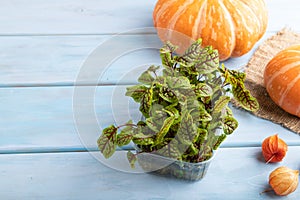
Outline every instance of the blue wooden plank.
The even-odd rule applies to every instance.
[[[103,86],[99,87],[82,87],[83,91],[96,90],[92,96],[87,96],[83,93],[79,100],[74,105],[73,93],[74,87],[56,87],[0,88],[0,138],[0,152],[4,153],[62,151],[81,151],[87,148],[91,150],[97,150],[96,141],[103,128],[113,123],[122,124],[132,117],[136,122],[140,117],[137,104],[124,95],[126,86]],[[300,145],[299,135],[289,131],[271,122],[257,118],[249,113],[241,110],[233,109],[234,113],[240,124],[236,132],[228,137],[223,145],[224,147],[241,146],[259,146],[264,138],[273,134],[278,133],[289,145]],[[94,104],[90,104],[90,99],[94,100]],[[73,117],[79,117],[76,122]]]
[[[207,174],[203,180],[196,182],[189,182],[150,174],[119,171],[128,169],[128,163],[125,157],[126,152],[118,152],[109,164],[95,159],[100,155],[98,151],[91,154],[86,152],[76,153],[23,154],[11,155],[0,155],[0,171],[1,175],[0,186],[0,195],[2,199],[41,199],[70,199],[74,200],[79,199],[162,199],[170,200],[183,199],[220,199],[243,199],[247,200],[258,199],[276,199],[283,198],[277,196],[272,192],[260,194],[263,191],[268,188],[268,176],[271,171],[280,166],[286,166],[292,169],[299,169],[299,155],[300,147],[290,147],[286,156],[281,163],[273,164],[265,164],[262,157],[260,148],[221,148],[217,153],[208,170]],[[294,192],[283,199],[295,200],[300,198],[300,189],[299,188]],[[114,168],[113,164],[118,165],[118,171]]]
[[[160,64],[160,60],[158,48],[162,45],[158,38],[155,34],[141,34],[139,35],[127,35],[113,36],[109,35],[97,36],[48,36],[0,37],[1,48],[0,59],[0,87],[37,86],[71,86],[75,84],[85,85],[106,84],[135,84],[139,73],[152,64]],[[242,57],[229,59],[225,64],[228,68],[239,68],[247,63],[250,57],[256,48],[255,46],[252,51]],[[83,71],[86,62],[92,60],[93,56],[92,52],[98,52],[94,61],[95,67],[84,72],[84,76],[77,80],[78,73]],[[274,32],[268,32],[260,42],[276,33]],[[98,73],[99,77],[93,78]]]
[[[8,0],[1,1],[0,11],[2,14],[0,18],[0,34],[5,35],[36,34],[98,34],[117,33],[127,31],[136,28],[147,27],[152,26],[152,13],[156,0],[141,1],[139,0],[125,0],[106,1],[102,0],[98,1],[72,0],[57,0],[47,1],[29,0],[25,2],[21,0],[12,1]],[[269,11],[269,30],[276,31],[282,28],[282,26],[289,26],[295,30],[299,30],[298,24],[300,20],[298,13],[300,6],[297,0],[265,0]]]

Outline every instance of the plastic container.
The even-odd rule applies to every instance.
[[[144,153],[138,154],[138,159],[137,159],[139,164],[145,172],[153,173],[182,179],[193,181],[198,181],[204,178],[211,162],[213,159],[216,152],[213,152],[213,156],[208,160],[202,162],[196,163],[190,163],[182,161],[179,161],[171,158],[165,157],[159,155],[148,153]]]

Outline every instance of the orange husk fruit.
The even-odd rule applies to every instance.
[[[277,134],[270,136],[265,139],[262,144],[262,153],[266,163],[271,163],[278,162],[282,161],[285,156],[288,149],[288,147],[286,143],[281,139],[277,136],[279,135]]]

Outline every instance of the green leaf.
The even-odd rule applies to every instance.
[[[202,49],[199,55],[198,60],[195,65],[196,70],[201,74],[207,74],[212,72],[218,70],[219,64],[219,57],[218,52],[217,50],[213,50],[211,46],[209,46]]]
[[[163,125],[164,120],[168,117],[166,112],[164,110],[163,106],[159,104],[153,104],[150,110],[150,117],[146,119],[146,123],[148,127],[152,130],[157,133],[161,128]]]
[[[162,156],[175,159],[179,159],[180,158],[182,154],[179,149],[178,147],[179,147],[178,141],[175,139],[172,140],[172,141],[156,151],[156,153]]]
[[[132,140],[135,144],[140,145],[149,145],[154,144],[154,140],[152,135],[146,135],[142,133],[140,133],[135,135],[134,135]]]
[[[211,87],[205,83],[201,83],[201,82],[197,84],[194,88],[195,95],[198,97],[208,97],[212,95],[213,93],[213,91]]]
[[[160,55],[162,63],[164,67],[168,67],[172,68],[175,62],[172,53],[173,55],[173,52],[178,48],[169,42],[168,42],[166,43],[165,43],[163,47],[160,50]]]
[[[135,163],[137,159],[137,156],[130,151],[128,151],[127,154],[127,158],[130,164],[131,168],[135,168]]]
[[[232,87],[232,91],[235,98],[235,100],[237,100],[244,109],[251,111],[257,111],[259,108],[259,104],[256,99],[251,95],[249,90],[246,89],[242,83],[238,82],[237,85]]]
[[[116,149],[117,145],[117,130],[118,130],[115,126],[111,125],[103,130],[102,135],[97,139],[98,148],[104,156],[106,158],[107,158],[111,157],[114,153]]]
[[[231,109],[227,106],[226,109],[226,115],[229,116],[233,117],[233,113]]]
[[[190,114],[187,110],[184,110],[182,114],[182,118],[179,129],[177,135],[180,141],[184,144],[191,145],[194,140],[194,139],[197,135],[197,128],[194,123],[193,120],[192,116]]]
[[[218,148],[221,144],[226,138],[227,137],[226,134],[223,134],[217,137],[217,141],[215,143],[213,147],[213,150],[219,149]]]
[[[199,109],[199,120],[205,122],[211,121],[212,119],[212,117],[204,107],[200,106]]]
[[[225,107],[227,107],[227,106],[230,101],[230,97],[228,96],[220,96],[220,97],[215,103],[213,110],[214,113],[217,113],[222,112]]]
[[[142,85],[136,85],[134,86],[128,87],[126,88],[127,90],[125,95],[133,98],[134,100],[135,101],[139,103],[142,101],[144,95],[147,93],[148,89],[146,86]]]
[[[187,77],[179,76],[177,77],[166,77],[166,81],[168,86],[171,90],[174,89],[191,89],[191,86],[188,78]]]
[[[161,126],[162,126],[161,121],[159,121],[152,117],[150,117],[146,119],[146,123],[149,128],[155,132],[158,132],[160,130]]]
[[[198,136],[197,139],[197,143],[201,145],[202,144],[207,140],[208,132],[206,129],[198,128],[197,131]]]
[[[236,86],[240,81],[240,83],[245,81],[246,75],[244,72],[241,72],[234,70],[227,69],[223,64],[222,67],[222,68],[225,79],[225,82],[229,83],[233,86]]]
[[[200,52],[201,54],[202,46],[201,48],[202,41],[203,40],[199,39],[195,41],[185,52],[178,60],[179,60],[180,64],[182,64],[187,67],[190,67],[195,64],[194,63],[198,61],[199,57]]]
[[[143,72],[138,79],[139,82],[147,85],[151,85],[155,79],[151,74],[150,71],[146,70],[148,71]]]
[[[160,69],[160,66],[151,65],[148,69],[149,70],[146,70],[151,72],[156,73],[157,70]]]
[[[166,77],[175,77],[179,76],[179,73],[172,68],[166,68],[162,70],[163,74],[163,76],[166,80]]]
[[[149,117],[149,111],[151,107],[153,94],[153,90],[152,87],[148,89],[144,94],[141,99],[140,106],[140,110],[143,114],[145,117]]]
[[[234,118],[230,116],[226,116],[223,121],[223,130],[226,135],[228,135],[234,132],[234,131],[238,126],[238,121]]]
[[[156,139],[155,143],[158,144],[163,142],[165,136],[168,132],[171,126],[172,126],[175,119],[175,117],[173,116],[166,118],[163,124],[163,125],[160,130],[156,135]]]
[[[189,150],[189,156],[193,156],[198,155],[199,151],[199,149],[198,149],[192,144],[191,144],[188,150]]]
[[[128,145],[131,141],[133,137],[134,133],[133,132],[133,127],[131,126],[125,126],[127,127],[123,128],[119,134],[117,134],[117,145],[121,147],[122,146]],[[130,121],[126,124],[131,124],[132,122]]]
[[[172,90],[168,88],[163,86],[163,87],[160,88],[161,93],[160,91],[159,96],[165,100],[166,101],[171,102],[169,103],[174,103],[178,101],[177,96],[174,91],[175,90]]]
[[[179,112],[177,108],[174,108],[177,106],[177,102],[176,104],[172,104],[168,106],[167,106],[162,110],[165,112],[170,116],[174,116],[176,119],[180,117]]]

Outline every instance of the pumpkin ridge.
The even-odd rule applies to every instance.
[[[253,7],[252,7],[243,0],[240,0],[241,3],[245,5],[246,9],[247,7],[249,11],[250,9],[250,11],[253,15],[255,17],[256,21],[255,23],[258,25],[259,25],[259,32],[262,32],[263,31],[262,28],[263,27],[262,24],[258,23],[260,22],[260,20],[256,14],[256,13],[253,9]]]
[[[299,116],[300,116],[300,106],[299,106],[296,111],[296,115]]]
[[[190,1],[185,1],[185,3],[183,5],[179,6],[178,10],[175,13],[172,17],[169,22],[171,23],[168,25],[168,29],[172,30],[172,31],[168,31],[168,34],[172,34],[173,33],[171,32],[175,30],[176,29],[174,29],[178,21],[178,20],[181,16],[188,8],[188,6],[194,3],[194,0],[188,0]],[[170,36],[171,35],[166,36],[169,38]]]
[[[195,39],[193,38],[198,38],[201,33],[199,34],[197,34],[201,25],[200,23],[202,18],[202,16],[205,5],[207,9],[207,0],[205,0],[201,6],[201,7],[195,20],[194,19],[194,24],[192,30],[192,38]],[[205,20],[205,17],[204,18]]]
[[[257,24],[260,26],[262,25],[256,21],[253,22],[253,18],[255,18],[255,20],[259,20],[258,19],[256,15],[253,11],[251,5],[241,1],[235,1],[227,0],[226,3],[226,7],[229,11],[231,15],[232,19],[233,24],[234,22],[235,30],[236,44],[232,53],[232,57],[237,57],[242,55],[249,51],[254,45],[255,43],[259,38],[260,34],[260,30],[261,28],[256,25],[255,26],[252,24]],[[237,10],[236,7],[240,7]]]
[[[175,4],[177,0],[169,0],[169,1],[159,4],[161,6],[157,8],[156,6],[154,13],[153,11],[153,14],[155,13],[157,14],[153,15],[154,27],[155,26],[157,26],[157,22],[161,20],[159,20],[160,18],[161,17],[162,17],[165,12],[168,11],[169,6],[173,4],[174,2]],[[162,27],[165,28],[167,27]]]
[[[274,79],[275,79],[282,74],[283,74],[293,68],[297,66],[298,65],[300,65],[300,61],[296,62],[295,62],[287,65],[283,67],[279,70],[275,72],[275,73],[271,75],[270,79],[266,81],[268,82],[265,83],[266,88],[270,83],[272,83]]]
[[[287,84],[287,86],[285,90],[281,96],[280,100],[279,101],[279,105],[282,106],[283,104],[283,100],[284,102],[285,98],[289,92],[290,92],[294,85],[294,84],[300,80],[300,74],[297,75],[299,76],[296,76],[293,80],[288,83],[290,84]]]
[[[219,48],[215,47],[214,45],[211,45],[215,48],[217,48],[220,56],[220,60],[225,60],[231,56],[233,52],[236,45],[236,44],[235,25],[234,25],[232,17],[230,13],[224,4],[223,1],[217,1],[219,4],[224,14],[225,21],[227,21],[229,26],[230,27],[228,27],[231,33],[231,41],[228,40],[228,42],[231,42],[231,45],[226,43],[227,42],[223,42],[223,46],[220,46],[217,44],[219,47]],[[227,56],[221,53],[225,53],[227,51],[226,49],[230,49],[230,51]],[[211,38],[217,42],[218,40],[217,38],[213,38],[213,31],[211,34]],[[216,35],[221,33],[217,31]],[[221,49],[218,49],[220,48],[221,47]],[[225,48],[225,52],[224,51]]]

